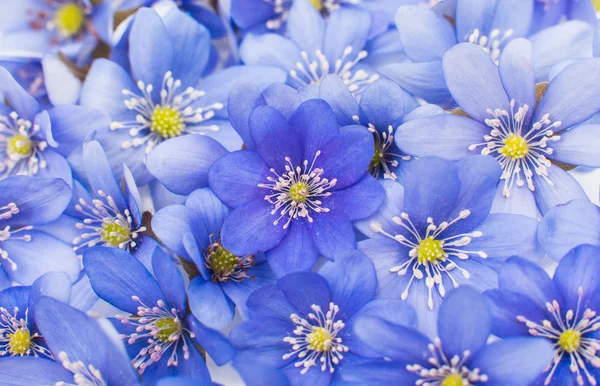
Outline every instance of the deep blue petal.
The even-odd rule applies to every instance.
[[[156,279],[164,295],[164,299],[171,308],[175,308],[183,315],[186,309],[186,290],[183,277],[175,263],[174,258],[159,247],[155,249],[152,259],[152,266],[156,276]]]
[[[210,328],[217,329],[221,329],[227,327],[233,320],[235,312],[233,303],[224,293],[220,285],[211,281],[198,276],[191,281],[188,290],[190,308],[195,317],[204,325]]]
[[[502,338],[510,336],[529,336],[529,329],[525,323],[519,321],[517,317],[522,316],[534,322],[538,323],[546,318],[545,310],[525,295],[518,293],[502,289],[493,289],[485,292],[484,295],[487,299],[489,304],[489,309],[492,316],[492,333]]]
[[[499,285],[500,289],[522,294],[526,296],[539,306],[545,308],[546,303],[556,300],[562,303],[562,296],[555,285],[542,268],[531,262],[520,258],[514,257],[506,261],[500,270],[499,275]]]
[[[216,363],[216,364],[220,366],[226,363],[234,357],[234,349],[231,343],[218,331],[206,327],[196,321],[192,316],[188,316],[186,321],[195,335],[195,341],[201,345]]]
[[[303,271],[310,271],[317,261],[319,256],[319,252],[308,232],[305,219],[300,218],[291,222],[289,229],[286,235],[276,247],[266,252],[266,257],[271,268],[277,277],[281,277],[289,273]]]
[[[0,359],[0,374],[2,374],[3,380],[7,385],[16,386],[43,386],[52,385],[61,382],[68,383],[73,380],[73,374],[65,369],[62,365],[52,360],[38,357],[27,356],[23,357],[8,357]]]
[[[121,190],[120,186],[112,172],[108,159],[101,145],[96,141],[91,141],[84,146],[83,159],[85,166],[85,170],[88,181],[91,186],[92,195],[101,195],[100,192],[104,192],[105,194],[113,199],[117,207],[122,211],[128,208],[125,198]]]
[[[325,213],[316,214],[313,222],[308,222],[307,225],[309,233],[315,245],[322,255],[332,260],[341,255],[356,248],[356,239],[352,224],[348,216],[342,212],[329,212]]]
[[[277,287],[284,293],[286,298],[300,313],[302,317],[307,318],[309,313],[315,312],[312,307],[317,305],[324,312],[328,311],[330,301],[332,301],[330,288],[326,280],[321,276],[314,273],[304,272],[300,273],[292,273],[277,281]]]
[[[302,103],[290,118],[290,124],[300,135],[304,148],[304,159],[312,162],[318,150],[322,150],[329,141],[336,137],[339,133],[339,126],[334,112],[330,106],[323,100],[309,100]]]

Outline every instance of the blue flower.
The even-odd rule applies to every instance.
[[[542,219],[538,229],[538,238],[541,244],[544,248],[548,256],[558,261],[571,250],[580,245],[587,244],[600,247],[600,240],[598,236],[600,233],[600,208],[587,200],[574,200],[566,204],[557,206],[548,211]]]
[[[555,205],[575,199],[587,199],[583,189],[572,177],[552,161],[594,167],[600,166],[600,151],[594,139],[598,132],[598,126],[593,124],[581,124],[600,111],[600,84],[587,77],[584,82],[580,74],[600,74],[600,59],[586,59],[569,65],[550,82],[541,100],[537,104],[533,71],[532,46],[526,39],[517,39],[508,44],[501,55],[499,67],[481,50],[470,44],[459,44],[444,55],[444,70],[449,89],[459,105],[472,119],[453,115],[441,115],[405,123],[396,131],[396,140],[399,148],[408,154],[416,156],[437,156],[452,160],[464,159],[480,153],[495,156],[503,170],[498,186],[499,199],[519,213],[536,214],[532,195],[542,215]]]
[[[80,269],[79,262],[69,245],[50,235],[34,228],[40,227],[57,219],[66,207],[71,197],[71,192],[67,184],[59,179],[37,179],[21,176],[14,176],[0,181],[0,258],[2,265],[0,272],[0,290],[11,286],[11,280],[23,285],[30,285],[39,277],[45,273],[53,271],[61,271],[67,273],[72,281],[77,279]]]
[[[0,358],[0,373],[5,381],[13,385],[62,385],[69,384],[103,386],[130,386],[139,385],[139,380],[122,349],[111,340],[115,337],[107,335],[101,322],[90,318],[84,313],[54,298],[42,296],[35,305],[36,323],[56,362],[52,360],[32,357]]]
[[[23,0],[15,2],[4,2],[2,6],[3,10],[0,22],[0,31],[2,35],[0,39],[0,50],[6,55],[12,55],[25,52],[31,55],[40,56],[51,51],[58,51],[72,59],[78,64],[86,64],[99,40],[110,43],[113,26],[111,2],[107,1],[94,5],[88,0]]]
[[[508,0],[498,2],[494,0],[481,0],[475,4],[468,0],[458,0],[455,20],[455,24],[450,23],[445,17],[420,6],[406,6],[399,8],[396,17],[396,24],[400,37],[400,41],[409,60],[382,67],[381,72],[410,92],[432,103],[439,103],[449,107],[453,105],[453,91],[444,76],[442,61],[444,54],[454,46],[463,42],[472,44],[482,49],[493,61],[497,62],[506,44],[516,38],[528,36],[534,10],[534,1]],[[589,56],[589,42],[592,36],[591,27],[586,23],[574,21],[541,31],[537,35],[530,36],[535,56],[532,71],[538,81],[546,81],[552,66],[564,60]]]
[[[186,199],[185,205],[172,205],[159,210],[152,219],[152,230],[161,242],[181,257],[194,265],[200,274],[190,281],[188,292],[191,311],[199,321],[211,328],[226,328],[233,320],[235,311],[234,304],[243,316],[247,318],[246,301],[251,292],[274,281],[274,277],[265,260],[264,254],[253,254],[242,256],[235,256],[222,246],[221,239],[221,227],[225,218],[231,211],[206,187],[194,192]]]
[[[152,260],[152,267],[155,277],[132,255],[120,249],[101,247],[96,247],[86,251],[83,258],[84,267],[89,275],[92,286],[99,297],[127,314],[118,316],[113,324],[127,344],[127,349],[134,367],[142,376],[146,384],[154,385],[161,377],[172,375],[183,375],[191,377],[199,381],[210,382],[210,376],[199,347],[206,351],[218,365],[222,365],[231,359],[234,351],[229,342],[217,331],[206,327],[186,312],[187,298],[183,278],[172,258],[159,248],[155,250]]]
[[[423,158],[410,163],[404,181],[404,186],[389,180],[382,182],[387,196],[386,202],[373,217],[356,222],[357,228],[371,239],[358,242],[358,249],[374,261],[379,283],[378,297],[400,298],[410,303],[418,311],[420,329],[431,336],[435,336],[435,317],[446,291],[467,283],[480,291],[497,287],[497,275],[495,270],[506,258],[518,254],[534,259],[540,256],[536,239],[537,220],[521,215],[490,213],[497,179],[501,171],[496,161],[491,157],[480,156],[476,158],[454,163],[437,158]]]
[[[382,188],[366,171],[373,155],[374,142],[371,133],[352,125],[339,129],[334,113],[326,102],[315,99],[302,103],[288,119],[277,110],[269,106],[259,106],[250,114],[249,129],[255,149],[238,151],[225,155],[213,164],[209,171],[210,187],[223,202],[234,209],[224,221],[221,234],[224,247],[239,257],[264,250],[271,269],[279,276],[291,272],[311,269],[320,254],[331,259],[354,248],[356,244],[352,222],[370,215],[380,206],[384,198]]]
[[[128,49],[119,51],[119,56],[114,58],[120,64],[100,58],[94,62],[82,88],[80,104],[100,109],[109,115],[113,121],[110,126],[98,131],[97,139],[105,148],[114,171],[118,171],[122,162],[126,161],[137,183],[143,185],[153,179],[144,164],[146,156],[163,141],[188,134],[207,134],[232,149],[241,147],[241,142],[229,125],[225,111],[225,103],[230,88],[236,81],[253,79],[261,84],[283,79],[283,74],[277,69],[265,67],[236,66],[225,69],[203,79],[205,69],[212,66],[215,58],[211,58],[210,34],[204,27],[185,14],[173,8],[161,19],[155,11],[143,7],[137,13],[125,41]],[[182,140],[190,146],[198,141],[208,141],[215,152],[223,148],[205,135],[203,140],[190,137]],[[148,159],[148,165],[162,161],[158,154]],[[185,154],[181,147],[176,147],[176,153],[180,156]],[[163,150],[169,153],[173,150],[168,147]],[[167,173],[171,167],[165,166]]]
[[[563,385],[571,384],[586,385],[596,385],[600,372],[600,357],[597,352],[600,348],[600,340],[597,332],[600,328],[598,313],[600,309],[597,295],[599,290],[597,277],[600,273],[600,248],[582,244],[563,256],[551,280],[542,268],[523,259],[516,257],[509,259],[499,271],[499,289],[486,292],[493,316],[492,331],[495,335],[502,337],[525,336],[537,336],[545,338],[552,344],[555,351],[553,359],[547,361],[547,367],[538,384],[548,385],[552,384]]]
[[[439,334],[435,339],[431,340],[418,331],[408,326],[383,320],[369,315],[363,316],[356,321],[354,329],[359,338],[371,349],[386,359],[364,363],[352,364],[345,370],[346,380],[363,384],[392,385],[432,385],[455,386],[463,385],[492,386],[528,386],[541,373],[552,357],[552,346],[540,338],[525,337],[507,339],[486,345],[492,327],[490,311],[484,297],[468,286],[450,292],[442,305],[437,323]]]
[[[335,74],[343,80],[351,92],[360,92],[364,86],[376,80],[379,76],[375,69],[369,66],[367,59],[369,53],[366,46],[371,24],[370,14],[354,9],[339,9],[325,20],[307,0],[295,2],[289,13],[287,29],[290,38],[271,33],[262,35],[250,34],[243,40],[240,49],[240,57],[248,65],[258,64],[278,66],[288,74],[288,84],[296,88],[319,84],[328,74]]]
[[[319,270],[319,274],[310,272],[292,273],[278,280],[276,284],[263,287],[252,294],[247,303],[250,313],[250,320],[237,326],[232,330],[230,338],[236,349],[234,364],[248,385],[275,384],[288,384],[283,379],[276,380],[277,374],[285,376],[291,385],[326,385],[344,379],[345,370],[353,363],[364,363],[367,357],[377,354],[358,340],[353,331],[354,322],[362,315],[378,316],[389,322],[406,325],[414,325],[416,318],[414,309],[399,300],[374,300],[377,285],[373,265],[365,256],[357,252],[351,252],[332,262],[328,262]],[[267,376],[272,382],[266,381]]]
[[[57,272],[50,272],[40,277],[30,286],[17,286],[8,288],[0,292],[0,357],[10,356],[15,357],[32,356],[46,358],[53,358],[52,354],[48,348],[36,324],[35,313],[35,308],[41,296],[51,296],[63,301],[68,302],[71,292],[71,280],[65,273]]]

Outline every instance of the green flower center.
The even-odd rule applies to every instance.
[[[185,126],[179,111],[168,106],[156,106],[151,118],[151,131],[159,133],[164,138],[170,138],[180,136]]]
[[[463,384],[463,378],[460,376],[456,374],[450,374],[442,381],[441,386],[462,386]]]
[[[168,341],[169,337],[180,329],[180,323],[177,323],[174,318],[163,318],[155,322],[156,327],[159,329],[156,337],[159,341],[163,342]]]
[[[308,192],[308,187],[306,183],[304,182],[295,182],[291,187],[289,191],[289,195],[292,200],[297,203],[302,203],[306,201],[307,200]]]
[[[446,255],[442,247],[442,243],[440,240],[436,240],[432,237],[429,237],[421,241],[417,249],[417,253],[418,261],[421,264],[432,263],[443,258]]]
[[[74,3],[70,3],[62,6],[55,14],[55,23],[60,34],[65,37],[72,37],[78,33],[79,33],[83,26],[85,21],[85,13],[81,6]]]
[[[219,245],[217,248],[212,250],[209,256],[209,263],[212,269],[215,274],[220,277],[224,277],[228,275],[234,271],[237,267],[239,262],[239,258],[233,254],[223,247]]]
[[[569,353],[573,353],[577,351],[580,346],[581,338],[581,332],[570,329],[561,333],[559,338],[558,343],[565,351]]]
[[[511,132],[508,137],[503,140],[504,145],[499,151],[503,156],[513,159],[520,159],[525,157],[529,153],[529,148],[526,140],[522,137]]]
[[[118,247],[123,243],[128,242],[131,238],[130,230],[127,228],[115,222],[107,223],[102,225],[101,235],[104,242],[109,245],[114,247]]]
[[[332,346],[332,336],[330,332],[326,329],[321,327],[315,327],[306,337],[306,341],[309,345],[308,344],[308,349],[321,353],[330,350]]]
[[[26,355],[31,345],[31,339],[30,332],[25,329],[20,329],[11,334],[8,335],[9,339],[9,350],[12,355],[19,355],[21,356]]]
[[[369,169],[372,169],[376,167],[380,164],[384,157],[383,149],[376,143],[375,142],[374,149],[374,154],[372,159],[369,165]]]
[[[20,159],[30,157],[33,151],[33,144],[30,138],[19,134],[17,134],[9,138],[7,142],[7,146],[6,150],[7,154],[11,159],[15,158]]]

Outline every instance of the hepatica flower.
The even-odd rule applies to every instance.
[[[189,134],[204,134],[213,136],[232,148],[237,148],[241,145],[235,132],[229,127],[224,108],[229,89],[236,81],[252,78],[259,83],[280,80],[283,76],[276,68],[232,66],[202,80],[202,75],[211,60],[210,34],[204,27],[177,9],[172,9],[161,19],[154,10],[143,8],[137,12],[128,36],[129,54],[119,64],[106,60],[95,60],[82,88],[81,105],[97,107],[111,117],[110,130],[99,131],[97,138],[107,151],[114,170],[118,170],[122,162],[126,160],[138,184],[145,184],[152,179],[144,164],[145,157],[159,144],[169,139]]]
[[[597,276],[600,270],[599,260],[600,248],[588,245],[582,245],[570,251],[560,262],[552,279],[538,266],[515,256],[507,261],[500,271],[499,278],[500,289],[485,292],[491,303],[494,320],[492,332],[499,337],[526,336],[544,337],[553,345],[554,353],[552,360],[548,361],[546,369],[538,382],[545,385],[556,384],[597,385],[600,368],[600,357],[597,352],[600,348],[600,341],[598,333],[600,326]]]
[[[212,189],[223,202],[234,209],[225,220],[222,227],[222,244],[232,253],[239,256],[265,251],[269,264],[275,273],[279,275],[299,270],[310,270],[320,254],[332,259],[337,255],[355,247],[355,237],[351,222],[372,214],[383,201],[383,193],[380,185],[366,171],[371,160],[374,143],[372,134],[363,130],[341,134],[333,111],[323,100],[311,100],[304,103],[287,119],[278,111],[268,106],[258,106],[250,115],[249,126],[255,149],[233,152],[222,157],[209,169],[209,182]]]
[[[478,47],[497,63],[503,50],[509,42],[516,38],[527,36],[531,25],[534,21],[534,0],[510,0],[506,1],[482,0],[475,4],[468,0],[457,0],[456,15],[452,23],[444,16],[418,5],[399,7],[396,16],[396,24],[400,37],[400,41],[409,60],[381,67],[381,72],[410,92],[432,103],[438,103],[452,107],[454,92],[446,82],[442,65],[442,59],[445,53],[457,44],[468,43]],[[531,71],[540,82],[546,81],[549,73],[553,66],[563,60],[589,56],[589,48],[592,32],[589,25],[579,22],[569,22],[546,30],[530,37],[535,57]]]
[[[124,340],[133,366],[143,377],[145,382],[154,385],[161,377],[169,375],[185,375],[200,381],[210,381],[210,376],[199,348],[207,352],[217,364],[222,365],[231,359],[233,351],[228,341],[217,331],[206,327],[186,312],[187,298],[183,279],[172,258],[159,248],[155,252],[152,258],[152,268],[156,278],[135,258],[125,251],[116,248],[96,247],[85,252],[83,262],[94,290],[99,297],[123,311],[113,323]]]
[[[489,214],[495,194],[495,181],[500,173],[500,168],[492,158],[481,156],[475,159],[462,161],[456,164],[436,158],[425,158],[412,162],[405,176],[404,186],[392,181],[384,181],[383,185],[387,194],[386,202],[374,216],[357,222],[357,228],[371,239],[358,242],[358,249],[371,258],[375,265],[379,283],[379,297],[398,298],[408,301],[418,311],[421,330],[435,336],[435,315],[445,294],[453,288],[467,284],[479,290],[497,287],[497,275],[493,267],[512,255],[520,253],[533,258],[537,256],[536,230],[538,221],[525,216],[508,214]]]
[[[370,348],[387,359],[383,361],[374,361],[351,366],[346,371],[346,380],[367,384],[390,385],[493,386],[509,385],[514,386],[526,386],[532,383],[542,371],[552,356],[552,346],[541,338],[512,338],[485,345],[492,330],[491,316],[484,297],[471,288],[464,287],[451,292],[442,305],[437,323],[439,335],[431,340],[416,330],[368,315],[358,318],[355,324],[355,333]]]
[[[27,52],[31,54],[43,55],[49,51],[58,49],[64,54],[78,61],[87,60],[99,40],[110,43],[110,35],[112,31],[112,20],[113,14],[109,0],[94,4],[87,0],[24,0],[16,2],[4,2],[3,6],[6,17],[0,28],[3,36],[0,40],[0,48],[4,53],[17,52]]]
[[[250,313],[250,320],[235,327],[231,333],[231,340],[237,350],[234,365],[248,383],[253,385],[266,384],[255,375],[263,368],[277,369],[286,376],[290,384],[305,385],[327,385],[343,379],[347,366],[365,361],[367,356],[375,354],[359,341],[353,331],[354,322],[362,315],[378,316],[388,321],[404,325],[413,325],[416,317],[413,309],[398,300],[374,300],[376,283],[373,266],[365,256],[357,252],[351,252],[335,262],[328,262],[317,272],[292,273],[280,279],[276,283],[257,290],[250,297],[247,303]],[[245,363],[255,363],[251,368]]]
[[[380,78],[376,71],[364,63],[369,54],[365,47],[371,24],[369,13],[351,9],[341,9],[333,13],[328,19],[324,19],[308,0],[300,0],[295,2],[289,13],[288,28],[289,38],[272,33],[261,35],[250,34],[243,41],[240,47],[240,56],[245,63],[277,66],[288,74],[288,83],[295,88],[320,84],[324,77],[330,74],[334,74],[341,78],[352,92],[358,92],[366,85]]]
[[[553,163],[557,161],[569,164],[595,167],[599,165],[594,138],[598,131],[597,125],[582,123],[600,111],[600,91],[595,82],[581,81],[581,73],[597,74],[600,69],[600,59],[583,60],[568,66],[553,79],[537,105],[536,100],[531,43],[521,38],[510,43],[504,50],[497,67],[484,52],[469,44],[462,44],[450,50],[444,57],[444,70],[449,89],[459,105],[471,118],[448,115],[432,117],[406,123],[396,133],[397,145],[406,153],[417,156],[435,155],[451,160],[463,159],[481,153],[495,157],[503,169],[500,179],[499,189],[506,198],[516,194],[525,207],[528,199],[533,194],[539,210],[544,213],[554,205],[586,197],[581,187],[571,176]]]
[[[207,188],[196,191],[189,195],[184,205],[172,205],[159,210],[152,219],[153,231],[161,242],[197,268],[199,275],[192,279],[188,289],[189,300],[191,311],[199,321],[212,328],[226,328],[233,320],[235,311],[234,304],[243,316],[247,318],[246,301],[251,292],[274,281],[274,277],[265,260],[264,254],[256,253],[238,256],[231,253],[223,246],[221,229],[224,219],[231,211]]]

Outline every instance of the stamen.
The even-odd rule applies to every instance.
[[[248,275],[248,269],[254,266],[254,255],[248,255],[241,257],[236,256],[223,247],[220,240],[211,244],[203,253],[206,263],[206,267],[212,271],[212,282],[227,282],[231,281],[238,282],[242,282],[247,278],[252,280],[256,277]]]
[[[20,118],[16,112],[12,112],[7,116],[0,116],[0,152],[5,152],[6,156],[0,163],[0,175],[2,178],[12,175],[21,175],[36,176],[40,169],[45,169],[47,164],[42,152],[48,147],[47,142],[34,139],[34,136],[39,132],[40,127],[31,123],[30,121]]]
[[[480,46],[483,50],[485,52],[496,62],[498,61],[501,51],[501,47],[507,40],[511,38],[514,33],[514,30],[508,29],[503,33],[498,29],[493,29],[488,36],[482,35],[480,30],[476,28],[466,39],[467,42]]]
[[[378,179],[382,172],[385,179],[397,180],[397,175],[389,168],[391,167],[396,168],[399,164],[398,158],[404,161],[408,161],[412,158],[407,155],[393,153],[387,150],[394,144],[394,130],[392,126],[388,126],[388,131],[380,134],[372,124],[369,124],[368,129],[374,136],[374,154],[368,169],[369,173]]]
[[[36,332],[32,334],[28,326],[28,309],[25,309],[24,318],[18,318],[19,308],[15,307],[12,314],[6,309],[0,306],[0,356],[10,355],[11,356],[27,356],[32,355],[36,357],[43,356],[53,359],[51,352],[46,348],[35,342],[42,339],[42,335]]]
[[[25,226],[18,228],[14,230],[11,230],[11,226],[7,226],[0,231],[0,241],[5,241],[9,239],[17,240],[21,240],[25,242],[29,242],[32,240],[32,236],[30,234],[26,234],[17,236],[12,236],[15,234],[33,229],[33,226]],[[0,258],[7,261],[10,265],[12,270],[15,271],[17,268],[17,264],[9,256],[8,252],[0,248]]]
[[[59,353],[59,360],[61,361],[64,368],[73,373],[75,385],[80,386],[107,386],[107,384],[104,380],[100,371],[91,364],[86,366],[82,361],[71,362],[67,354],[64,351]],[[66,383],[62,381],[55,383],[56,386],[70,386]]]

